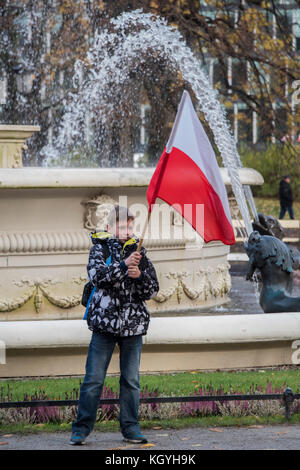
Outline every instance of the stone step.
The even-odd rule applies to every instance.
[[[293,220],[287,219],[283,219],[279,221],[281,225],[284,229],[299,229],[300,227],[300,220]],[[240,221],[233,220],[233,226],[236,227],[240,225],[240,226],[244,227],[245,225],[243,220],[238,220]]]

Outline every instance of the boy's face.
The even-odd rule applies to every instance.
[[[133,231],[134,221],[130,219],[130,220],[126,221],[124,220],[116,221],[116,223],[111,226],[108,223],[107,228],[108,232],[109,232],[115,235],[122,242],[124,242],[133,236]]]

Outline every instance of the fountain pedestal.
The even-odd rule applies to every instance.
[[[35,132],[40,131],[40,126],[20,125],[0,125],[0,168],[20,168],[23,166],[22,161],[22,150],[27,148],[25,142]]]

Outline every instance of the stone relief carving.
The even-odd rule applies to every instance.
[[[228,198],[230,210],[231,215],[233,219],[235,219],[240,216],[240,210],[237,202],[235,197],[232,196]]]
[[[33,302],[35,310],[38,314],[40,312],[43,304],[43,297],[47,298],[50,303],[58,307],[63,309],[75,307],[80,304],[82,294],[78,295],[65,296],[65,297],[53,295],[48,289],[50,285],[53,285],[64,282],[57,279],[48,278],[40,279],[42,278],[30,279],[25,277],[19,281],[13,280],[12,283],[19,287],[27,286],[32,288],[25,292],[22,296],[15,299],[5,298],[0,298],[0,312],[9,312],[17,309],[25,305],[33,296]]]
[[[7,298],[1,298],[0,301],[0,312],[9,312],[17,309],[21,307],[30,300],[34,293],[33,289],[32,291],[27,292],[22,296],[15,299]]]
[[[33,286],[40,286],[45,287],[49,285],[49,284],[54,285],[59,283],[63,283],[60,280],[51,278],[51,277],[41,279],[43,278],[38,277],[34,279],[29,279],[29,278],[25,276],[20,280],[13,280],[12,283],[17,286],[19,287],[26,286],[32,287]]]
[[[214,269],[212,268],[200,268],[197,272],[196,270],[196,275],[200,277],[200,280],[203,291],[205,301],[210,295],[214,297],[222,297],[226,295],[230,292],[231,286],[231,280],[229,272],[230,263],[223,263],[225,264],[219,265]]]
[[[231,288],[231,280],[228,269],[230,268],[229,263],[224,263],[226,264],[218,265],[215,269],[211,268],[201,268],[194,273],[200,278],[198,284],[200,288],[197,289],[189,287],[183,279],[192,275],[188,271],[178,272],[170,272],[164,275],[169,279],[172,278],[177,279],[177,283],[167,289],[160,290],[153,300],[160,303],[167,301],[175,292],[176,294],[178,303],[181,303],[184,293],[190,300],[200,299],[204,301],[208,300],[209,297],[223,297],[229,293]]]
[[[84,223],[84,227],[87,229],[100,231],[106,228],[107,221],[107,217],[110,211],[113,207],[118,202],[109,196],[105,194],[101,194],[91,199],[84,200],[81,204],[85,206]]]
[[[26,144],[22,143],[20,143],[16,145],[16,150],[12,157],[13,161],[12,164],[12,168],[21,168],[23,167],[22,160],[22,151],[28,148]]]
[[[182,216],[178,212],[173,209],[172,209],[171,213],[171,217],[172,225],[178,226],[182,226],[184,222],[184,220]]]
[[[186,277],[190,276],[190,273],[186,271],[182,272],[170,272],[163,275],[170,280],[172,278],[177,280],[177,283],[173,286],[169,288],[164,290],[160,290],[157,295],[152,299],[159,303],[166,301],[175,293],[176,293],[178,304],[182,299],[184,292],[188,297],[192,298],[194,293],[192,294],[191,289],[189,289],[183,280]]]
[[[162,275],[164,277],[168,279],[174,279],[176,282],[172,286],[165,289],[161,289],[153,300],[158,303],[162,303],[168,301],[175,293],[178,304],[182,302],[185,296],[192,300],[198,299],[202,301],[206,301],[211,297],[224,297],[230,292],[231,286],[231,280],[229,272],[230,265],[227,263],[217,265],[215,269],[211,268],[200,268],[194,274],[200,279],[197,281],[198,289],[188,286],[187,279],[191,277],[192,273],[188,271],[171,271]],[[36,312],[39,313],[42,307],[44,297],[52,304],[62,309],[71,308],[79,305],[81,301],[82,293],[77,295],[61,296],[55,295],[48,289],[53,285],[64,282],[58,279],[54,279],[50,277],[42,279],[41,278],[31,279],[25,277],[19,281],[14,280],[13,284],[19,287],[25,286],[31,288],[25,292],[22,296],[15,299],[5,298],[0,298],[0,312],[9,312],[21,307],[33,297],[33,301]],[[86,281],[86,275],[81,274],[71,279],[71,283],[82,286]]]
[[[80,274],[82,275],[74,276],[73,277],[71,281],[73,283],[78,285],[87,282],[87,275],[86,275]]]
[[[55,296],[48,291],[44,288],[40,287],[40,288],[42,292],[49,302],[58,307],[63,309],[70,308],[74,307],[80,304],[82,296],[82,294],[78,295],[69,296],[63,297],[59,296]]]

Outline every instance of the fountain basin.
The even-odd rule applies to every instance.
[[[1,222],[0,239],[0,340],[7,329],[14,328],[14,335],[21,338],[29,323],[36,339],[42,334],[39,328],[49,327],[49,337],[62,328],[66,321],[70,323],[69,335],[72,343],[73,324],[82,325],[84,310],[80,303],[83,286],[86,281],[86,267],[90,245],[89,234],[101,220],[101,208],[108,202],[122,203],[118,197],[123,197],[131,208],[138,204],[147,209],[146,190],[155,168],[141,169],[120,168],[102,169],[71,169],[19,168],[21,169],[0,169],[0,218]],[[183,232],[182,218],[171,212],[162,217],[163,225],[170,222],[171,232],[168,238],[156,236],[145,240],[144,245],[157,270],[160,286],[158,297],[147,302],[154,324],[170,320],[170,325],[177,315],[188,317],[191,312],[201,311],[227,302],[231,284],[227,259],[230,248],[219,242],[204,243],[192,229]],[[0,365],[0,376],[83,374],[87,343],[78,348],[74,345],[66,347],[58,342],[52,346],[9,347],[7,365]],[[194,353],[188,354],[185,364],[180,351],[186,348],[198,348],[200,343],[181,342],[177,345],[162,338],[144,345],[149,349],[147,370],[190,369],[195,367]],[[240,174],[243,184],[261,184],[263,178],[253,170],[241,169]],[[171,347],[172,353],[165,351],[166,359],[161,363],[157,350]],[[173,364],[179,347],[178,366]],[[160,331],[160,327],[151,334],[152,339]],[[229,182],[225,171],[223,171],[225,182]],[[195,323],[195,329],[202,328],[201,324]],[[161,206],[169,210],[169,206],[162,202]],[[136,232],[137,236],[142,228],[141,223]],[[85,336],[90,333],[85,326]]]
[[[248,315],[242,314],[237,317],[232,315],[199,316],[169,317],[155,317],[151,319],[148,334],[142,338],[145,345],[158,344],[218,344],[294,340],[300,338],[300,313],[276,313],[270,314]],[[7,349],[25,349],[67,347],[88,347],[91,334],[84,320],[63,320],[59,322],[47,321],[22,322],[22,330],[19,329],[20,322],[6,322],[1,325],[1,336],[6,345]]]
[[[265,367],[286,364],[299,364],[300,340],[300,313],[282,313],[277,314],[209,316],[195,317],[152,318],[147,336],[142,337],[144,341],[141,365],[141,373],[192,370],[228,369],[254,367]],[[60,321],[39,321],[21,322],[7,322],[1,324],[1,337],[6,345],[6,364],[0,365],[1,377],[49,375],[83,375],[87,350],[91,334],[83,320],[62,320]],[[119,373],[118,354],[114,352],[108,373]]]
[[[113,168],[109,169],[59,169],[28,168],[24,169],[0,169],[0,215],[1,219],[0,244],[0,321],[29,320],[82,319],[84,309],[80,304],[81,294],[86,278],[86,267],[90,245],[89,232],[95,229],[101,218],[101,207],[108,201],[118,203],[121,195],[131,209],[138,204],[147,211],[146,191],[154,169]],[[227,259],[230,248],[219,242],[204,243],[187,223],[183,232],[182,218],[174,213],[164,212],[162,222],[157,219],[154,211],[150,222],[154,221],[154,236],[145,239],[144,244],[157,269],[160,283],[160,293],[156,299],[148,302],[151,313],[187,311],[226,303],[231,284]],[[261,176],[253,169],[239,169],[243,184],[261,184]],[[163,231],[169,224],[170,231],[165,238],[157,228],[161,222]],[[143,224],[136,225],[136,234],[141,233]],[[169,212],[170,206],[162,202],[161,206]],[[224,169],[224,182],[230,182]]]
[[[85,168],[81,169],[43,168],[29,167],[31,168],[9,169],[1,169],[0,174],[0,188],[16,188],[20,189],[41,188],[72,188],[129,187],[147,187],[154,172],[155,168],[142,168],[138,169],[126,168]],[[262,185],[264,181],[262,175],[257,171],[251,168],[239,168],[239,177],[243,185]],[[230,186],[230,177],[226,168],[221,167],[220,170],[225,185]]]

